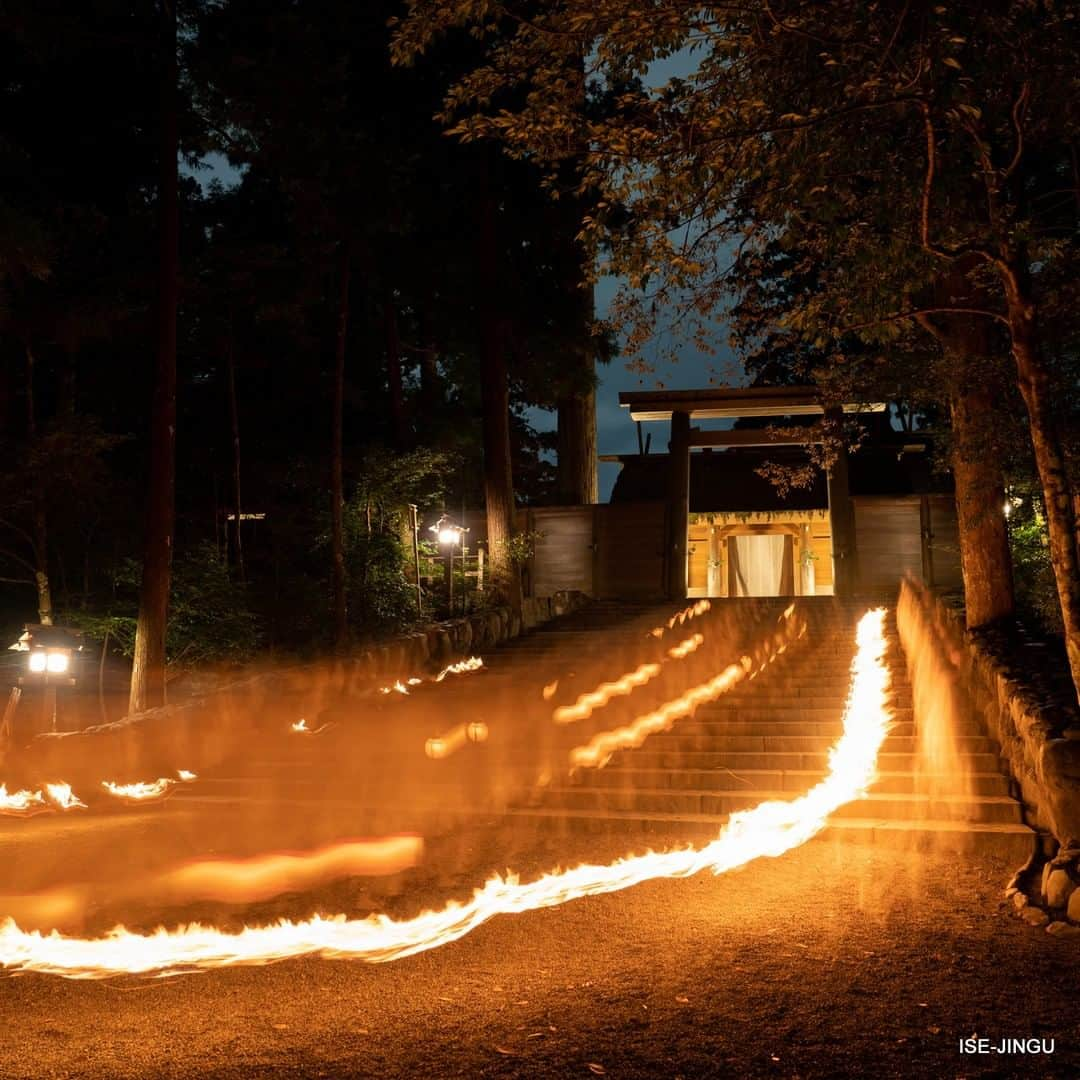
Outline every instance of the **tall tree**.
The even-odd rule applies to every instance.
[[[165,703],[166,641],[175,511],[176,352],[179,256],[177,15],[174,0],[160,0],[160,144],[158,199],[158,228],[157,367],[151,411],[149,489],[147,493],[143,543],[143,565],[129,704],[131,714]]]

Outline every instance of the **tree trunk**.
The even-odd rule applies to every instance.
[[[598,477],[595,388],[558,398],[557,407],[558,424],[557,437],[557,481],[559,502],[568,505],[582,505],[598,502]],[[583,374],[593,379],[594,365],[592,355],[582,357]]]
[[[34,578],[38,600],[38,620],[41,625],[53,625],[53,618],[48,559],[48,525],[46,508],[39,484],[35,484],[32,499],[34,565],[35,569]],[[24,347],[26,366],[26,414],[27,446],[31,453],[35,450],[37,434],[34,383],[35,355],[31,343],[25,342]]]
[[[351,243],[346,239],[341,242],[339,250],[339,286],[332,414],[331,474],[332,572],[332,598],[335,648],[342,652],[348,644],[347,590],[344,548],[343,422],[346,348],[350,305]]]
[[[420,357],[420,378],[419,401],[420,423],[428,422],[433,418],[442,401],[442,390],[438,367],[438,350],[435,337],[435,322],[434,313],[435,299],[434,290],[429,279],[425,285],[424,302],[420,313],[422,342]]]
[[[1022,272],[1010,266],[1010,273],[1003,275],[1014,358],[1017,370],[1019,388],[1027,409],[1035,461],[1040,478],[1048,526],[1050,553],[1062,613],[1066,649],[1074,685],[1080,698],[1080,564],[1074,494],[1070,487],[1058,422],[1053,413],[1051,379],[1040,350],[1036,328],[1036,308],[1023,283]]]
[[[1005,515],[1003,511],[1005,494],[999,457],[989,449],[995,413],[993,396],[985,385],[957,389],[951,394],[949,403],[953,438],[952,467],[954,477],[961,565],[964,584],[966,625],[971,630],[1013,616],[1015,609],[1011,559]]]
[[[995,352],[995,331],[990,319],[965,315],[920,318],[921,324],[935,336],[944,351],[952,376],[948,394],[953,440],[951,462],[955,486],[961,566],[964,584],[966,626],[972,630],[1015,615],[1015,603],[1011,557],[1004,507],[1004,482],[995,440],[994,385],[986,379],[986,362]],[[933,302],[938,306],[987,307],[990,301],[967,274],[979,264],[975,258],[959,261],[935,283]]]
[[[233,454],[233,512],[235,516],[234,543],[235,562],[239,581],[243,583],[246,579],[242,543],[242,518],[240,434],[236,383],[235,340],[232,318],[230,317],[229,333],[226,350],[228,392]]]
[[[151,417],[149,475],[143,542],[143,567],[128,713],[133,714],[165,703],[166,636],[175,507],[176,333],[178,290],[178,176],[176,17],[172,3],[162,3],[160,154],[158,210],[159,222],[159,273],[157,307],[157,367]]]
[[[490,177],[485,173],[485,183],[479,206],[481,218],[479,230],[478,267],[484,478],[488,554],[492,588],[499,598],[520,612],[522,601],[520,579],[511,555],[514,506],[509,420],[509,382],[506,358],[507,338],[505,320],[500,309],[499,267],[496,201],[490,187]]]
[[[385,286],[383,298],[383,315],[391,421],[391,435],[394,448],[399,451],[404,450],[408,444],[408,436],[405,412],[400,342],[398,330],[396,304],[392,288]]]

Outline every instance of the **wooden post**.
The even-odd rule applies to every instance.
[[[668,590],[669,598],[676,601],[686,599],[688,590],[687,565],[690,470],[690,418],[687,412],[673,411],[671,419],[671,438],[669,444],[668,525]]]
[[[412,542],[414,559],[416,592],[417,614],[418,618],[422,618],[422,593],[418,535],[418,504],[409,504],[412,535]]]
[[[834,596],[853,596],[857,586],[857,559],[854,510],[850,495],[847,450],[843,446],[827,475],[827,485],[833,564]],[[826,415],[827,419],[843,420],[841,414],[830,410]]]

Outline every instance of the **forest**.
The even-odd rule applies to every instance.
[[[930,430],[955,481],[969,628],[1022,618],[1064,640],[1074,680],[1080,684],[1080,501],[1078,497],[1080,136],[1076,12],[1051,0],[941,6],[909,0],[694,4],[678,0],[450,0],[182,0],[133,7],[103,0],[74,15],[48,4],[8,4],[0,37],[0,439],[0,599],[11,640],[25,621],[77,626],[133,660],[131,712],[162,703],[171,673],[208,661],[339,652],[419,620],[409,504],[428,522],[446,508],[483,509],[490,598],[515,600],[523,538],[514,538],[515,506],[596,502],[596,364],[638,362],[661,328],[710,357],[719,325],[753,384],[817,384],[825,399],[889,400],[896,424]],[[606,319],[593,312],[593,284],[605,274],[621,283]],[[533,430],[533,408],[557,413],[557,434]],[[655,79],[653,67],[675,56],[687,73]],[[845,427],[831,452],[860,438]]]

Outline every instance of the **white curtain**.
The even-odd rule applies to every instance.
[[[780,534],[761,535],[737,535],[732,537],[731,563],[735,586],[733,596],[780,596],[784,576],[786,544],[788,538]]]

